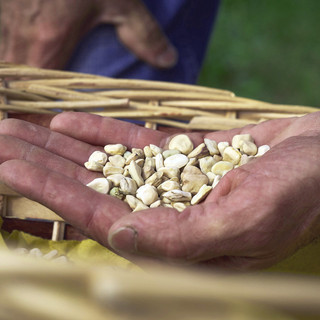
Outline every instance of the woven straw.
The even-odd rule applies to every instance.
[[[158,124],[190,130],[221,130],[244,126],[250,123],[257,123],[264,120],[292,116],[298,116],[318,110],[311,107],[273,104],[245,98],[238,97],[230,91],[191,85],[143,80],[115,79],[85,74],[40,69],[24,66],[4,63],[0,63],[0,77],[2,81],[0,92],[3,96],[0,108],[3,111],[44,114],[54,114],[64,110],[84,111],[101,115],[120,118],[128,118],[146,121],[153,124]]]
[[[115,79],[99,76],[69,72],[42,69],[0,62],[0,120],[6,118],[10,114],[28,113],[53,115],[62,111],[70,110],[88,112],[111,117],[140,120],[144,122],[146,127],[156,129],[158,125],[188,130],[222,130],[240,127],[265,120],[293,116],[299,116],[319,110],[312,107],[273,104],[240,97],[229,91],[199,86],[165,82],[127,79]],[[28,218],[55,221],[52,239],[61,239],[65,223],[53,212],[42,206],[27,199],[20,197],[0,182],[0,195],[6,196],[2,202],[2,216],[9,216],[23,219]]]
[[[206,274],[199,272],[144,265],[148,272],[113,269],[109,267],[77,264],[58,265],[52,262],[21,257],[5,252],[0,252],[0,319],[48,320],[55,319],[81,320],[94,319],[119,320],[123,319],[156,320],[161,319],[207,320],[211,319],[226,320],[270,320],[317,319],[320,315],[320,280],[315,278],[262,275],[241,275],[214,273]]]
[[[18,257],[11,252],[0,252],[0,319],[30,319],[34,320],[65,319],[188,319],[262,319],[272,319],[287,320],[310,316],[316,318],[320,316],[320,286],[319,279],[271,277],[267,278],[216,274],[205,275],[178,270],[155,270],[147,274],[116,271],[105,267],[70,265],[60,266],[47,262]],[[238,127],[268,119],[302,115],[318,110],[312,107],[279,105],[238,97],[230,91],[180,84],[150,81],[115,79],[84,74],[40,69],[0,62],[0,120],[14,113],[54,114],[66,110],[83,111],[111,117],[128,118],[145,121],[147,127],[155,128],[160,125],[189,130],[220,130]],[[24,219],[28,218],[54,221],[53,239],[58,240],[63,238],[64,223],[55,213],[40,205],[20,196],[0,183],[0,209],[2,216]]]

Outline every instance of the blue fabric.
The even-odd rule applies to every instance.
[[[179,59],[176,66],[168,70],[154,68],[141,61],[125,48],[118,40],[113,25],[100,25],[90,32],[82,41],[77,48],[66,69],[72,71],[96,74],[106,76],[117,78],[128,78],[158,80],[185,83],[195,83],[201,68],[206,49],[218,8],[220,0],[144,0],[145,4],[154,16],[174,46],[178,49]]]

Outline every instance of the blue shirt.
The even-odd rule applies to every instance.
[[[202,65],[212,28],[217,12],[220,0],[144,0],[144,3],[156,19],[164,32],[178,51],[179,57],[177,64],[172,69],[159,69],[151,66],[141,61],[124,47],[118,40],[114,27],[111,25],[100,25],[87,34],[78,46],[71,59],[66,69],[72,71],[95,74],[117,78],[129,78],[155,80],[167,81],[185,83],[195,83]]]

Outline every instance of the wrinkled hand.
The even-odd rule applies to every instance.
[[[175,63],[177,58],[175,49],[171,45],[150,13],[140,0],[57,0],[53,1],[41,0],[0,0],[1,8],[1,14],[0,18],[1,28],[0,59],[11,62],[27,64],[33,66],[46,68],[59,69],[63,68],[71,56],[73,50],[85,33],[100,23],[109,23],[115,26],[120,41],[139,58],[156,67],[165,68],[172,67]]]
[[[189,264],[196,263],[240,269],[257,269],[267,267],[288,256],[320,235],[320,200],[318,193],[320,186],[320,112],[300,118],[274,120],[241,129],[211,133],[206,136],[217,141],[230,141],[233,135],[241,133],[251,133],[258,145],[268,144],[273,148],[263,156],[226,174],[202,204],[188,208],[181,213],[169,208],[157,208],[131,213],[126,204],[119,200],[96,192],[83,185],[94,178],[98,174],[89,172],[82,166],[92,151],[108,143],[121,143],[130,147],[142,147],[151,143],[164,147],[170,137],[165,133],[142,128],[129,123],[82,113],[64,113],[55,117],[51,123],[52,131],[18,120],[5,120],[0,123],[0,179],[18,192],[51,208],[66,220],[106,246],[110,247],[124,255],[130,254]],[[193,132],[190,136],[196,146],[203,138],[203,134]]]

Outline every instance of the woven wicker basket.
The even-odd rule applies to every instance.
[[[277,319],[281,320],[298,319],[316,319],[320,314],[320,284],[318,279],[255,278],[216,274],[204,275],[171,270],[145,274],[135,274],[91,266],[84,268],[70,265],[58,266],[43,261],[25,260],[10,253],[0,251],[0,319],[89,319],[201,319]],[[20,118],[46,125],[51,116],[63,110],[83,111],[111,117],[136,119],[144,121],[146,127],[161,130],[221,130],[238,127],[268,119],[301,115],[318,110],[312,107],[278,105],[237,97],[232,92],[196,86],[151,81],[115,79],[75,73],[45,70],[0,62],[0,120],[10,117]],[[0,184],[0,211],[7,229],[17,228],[52,240],[73,239],[81,237],[56,214],[38,203],[29,200]]]
[[[32,68],[27,66],[4,63],[0,63],[0,120],[9,117],[21,118],[47,125],[49,119],[57,113],[65,110],[82,111],[112,117],[140,120],[144,122],[146,127],[168,131],[173,130],[222,130],[238,127],[270,119],[302,115],[319,110],[311,107],[300,106],[278,105],[240,97],[229,91],[198,86],[173,83],[139,80],[115,79],[92,75]],[[55,213],[37,203],[21,197],[0,184],[0,194],[2,198],[1,213],[3,217],[21,220],[20,225],[31,219],[51,222],[48,227],[41,226],[42,236],[46,236],[52,232],[51,238],[55,240],[66,238],[74,238],[79,236],[71,227],[66,225]],[[37,226],[34,222],[25,227]],[[50,228],[48,232],[44,235],[42,231]]]

